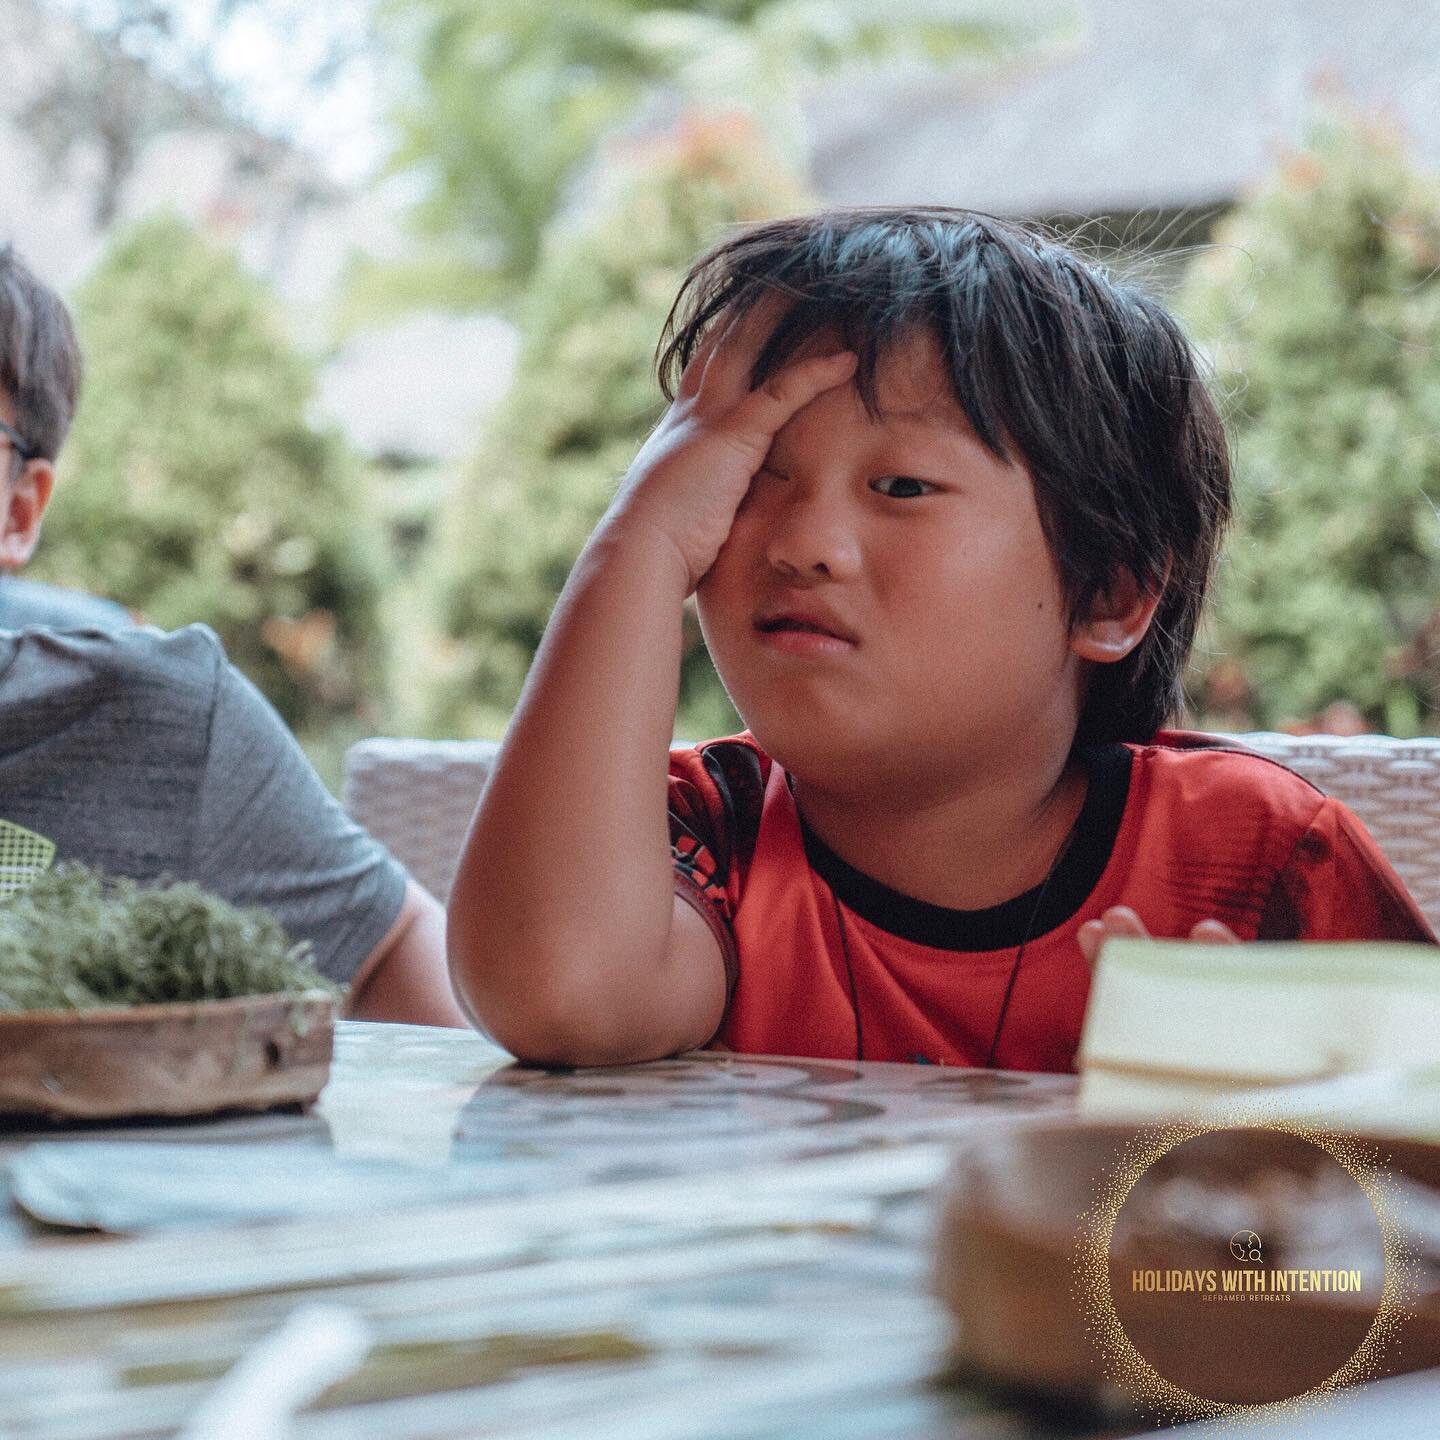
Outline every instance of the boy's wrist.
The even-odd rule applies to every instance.
[[[694,588],[695,581],[681,547],[667,530],[634,511],[613,511],[604,518],[592,534],[586,548],[593,560],[608,569],[638,568],[640,572],[657,578],[670,577],[676,593],[677,603],[682,604]]]

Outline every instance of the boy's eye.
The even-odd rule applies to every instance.
[[[902,499],[917,498],[938,488],[929,482],[906,476],[885,476],[871,482],[871,488],[886,497]]]

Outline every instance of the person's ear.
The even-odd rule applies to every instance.
[[[1142,588],[1131,571],[1123,567],[1117,568],[1108,589],[1094,597],[1088,616],[1073,627],[1068,648],[1080,658],[1102,664],[1115,663],[1125,658],[1143,639],[1151,623],[1168,579],[1169,563],[1153,589]]]
[[[41,522],[52,492],[54,483],[54,469],[51,460],[38,458],[26,461],[16,476],[3,490],[3,512],[0,516],[0,570],[18,570],[30,560],[39,537]]]

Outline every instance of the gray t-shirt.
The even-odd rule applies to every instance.
[[[202,625],[166,634],[149,627],[111,633],[44,629],[0,632],[0,817],[52,840],[56,862],[75,860],[125,877],[191,880],[237,904],[263,906],[275,914],[292,940],[310,940],[318,967],[335,981],[348,982],[398,917],[406,887],[406,874],[382,846],[350,820],[324,787],[283,722],[257,690],[227,662],[217,637]]]
[[[19,576],[0,574],[0,630],[18,630],[36,625],[60,629],[97,629],[109,631],[131,627],[136,623],[127,610],[114,601],[82,592]]]

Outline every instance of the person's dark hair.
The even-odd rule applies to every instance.
[[[877,417],[876,366],[888,346],[926,329],[937,339],[953,393],[981,441],[1000,459],[1023,462],[1033,478],[1040,519],[1061,573],[1071,624],[1086,615],[1122,566],[1161,599],[1146,637],[1124,661],[1093,667],[1075,744],[1149,739],[1183,704],[1182,675],[1232,504],[1225,432],[1184,334],[1162,306],[1139,289],[1113,280],[1061,243],[1034,229],[977,213],[938,207],[840,210],[758,224],[727,239],[698,260],[686,277],[657,346],[656,369],[667,399],[712,324],[774,292],[794,299],[757,358],[751,385],[764,384],[816,331],[832,331],[859,356],[855,381],[868,411]]]
[[[78,397],[81,368],[79,347],[68,310],[58,294],[38,279],[14,250],[12,245],[0,245],[0,389],[12,399],[18,429],[33,455],[54,460],[70,427]]]

